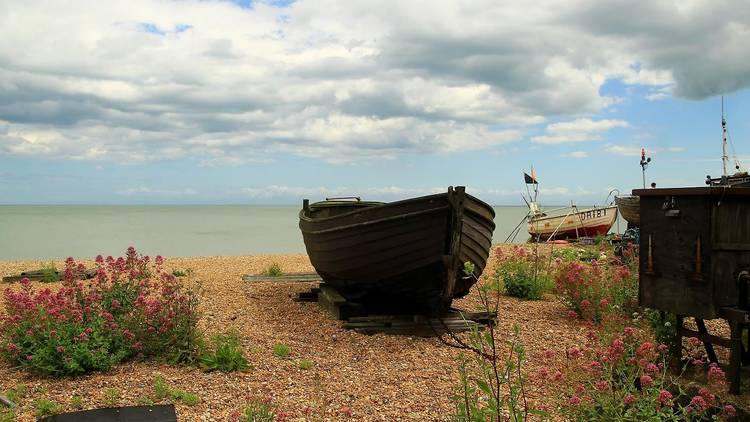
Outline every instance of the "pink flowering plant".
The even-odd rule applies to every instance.
[[[565,352],[568,367],[567,376],[571,387],[563,411],[564,415],[571,420],[582,421],[596,420],[627,421],[657,420],[664,421],[731,420],[736,414],[734,407],[720,402],[716,392],[725,389],[725,376],[722,370],[714,364],[708,368],[708,386],[702,388],[695,394],[686,393],[679,382],[680,375],[671,375],[668,366],[669,347],[663,344],[657,345],[642,338],[639,331],[632,327],[626,327],[621,333],[604,346],[595,344],[598,340],[596,336],[589,336],[591,343],[584,347],[573,347]],[[539,376],[550,378],[550,374],[546,371]]]
[[[570,316],[600,323],[607,313],[629,314],[637,309],[638,281],[637,273],[631,267],[618,260],[612,262],[593,260],[589,263],[578,261],[580,260],[566,262],[558,259],[554,264],[556,271],[554,282],[555,290],[565,306],[570,310]]]
[[[140,255],[131,246],[124,257],[116,258],[97,256],[96,261],[96,275],[90,280],[81,280],[85,267],[70,257],[66,260],[60,288],[54,291],[49,288],[39,289],[26,279],[19,290],[6,289],[3,295],[5,313],[0,315],[0,358],[36,373],[55,375],[72,375],[97,370],[105,370],[122,361],[135,358],[157,357],[174,362],[190,361],[196,354],[200,336],[196,328],[197,316],[197,301],[195,293],[179,282],[177,278],[163,270],[163,260],[159,255],[153,261],[147,256]]]

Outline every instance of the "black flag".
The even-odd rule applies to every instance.
[[[524,172],[524,177],[526,185],[527,184],[538,184],[538,183],[535,177],[528,174]]]

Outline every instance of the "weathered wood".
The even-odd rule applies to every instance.
[[[710,341],[704,341],[703,343],[708,357],[711,362],[718,362],[718,360],[712,344]],[[695,318],[696,325],[699,332],[705,335],[709,335],[703,319]]]
[[[314,272],[310,273],[290,273],[277,276],[262,275],[246,275],[242,276],[242,280],[248,282],[310,282],[321,281],[320,275]]]
[[[341,295],[333,287],[327,286],[322,286],[318,295],[318,304],[335,318],[341,320],[345,320],[349,318],[363,315],[365,312],[364,308],[361,304],[349,301]]]
[[[140,406],[119,407],[95,409],[59,414],[45,417],[38,420],[38,422],[110,422],[114,421],[123,422],[177,422],[177,417],[174,405],[170,404],[166,405]]]
[[[407,312],[440,314],[446,310],[452,299],[466,295],[476,280],[460,277],[461,265],[467,261],[474,263],[476,277],[480,275],[485,267],[491,245],[494,226],[494,212],[489,205],[465,193],[461,186],[448,192],[384,204],[380,203],[355,201],[326,201],[310,204],[301,210],[299,223],[308,255],[312,264],[326,282],[338,289],[341,295],[370,304],[376,301],[391,308],[386,312]],[[444,261],[443,256],[452,256],[450,260]]]
[[[0,403],[8,407],[13,408],[17,405],[5,396],[1,394],[0,395]]]
[[[17,275],[7,276],[3,277],[2,281],[8,283],[21,282],[24,278],[28,278],[31,281],[42,281],[48,273],[47,270],[42,269],[40,270],[25,271]],[[81,279],[90,279],[96,276],[97,269],[88,269],[83,272]],[[53,272],[57,281],[61,280],[63,275],[63,271],[57,270]]]

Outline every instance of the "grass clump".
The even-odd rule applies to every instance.
[[[244,408],[240,416],[240,422],[272,422],[276,420],[276,407],[271,403],[270,399],[253,398]]]
[[[41,418],[46,416],[50,416],[56,414],[60,412],[60,408],[59,404],[54,401],[45,399],[39,399],[34,404],[35,410],[35,414],[37,418]]]
[[[83,408],[83,401],[81,396],[77,395],[73,395],[70,400],[70,406],[72,409],[79,410]]]
[[[273,353],[276,357],[283,358],[287,357],[290,353],[290,349],[287,345],[280,343],[278,343],[273,346]]]
[[[42,270],[42,276],[40,281],[44,283],[51,283],[56,282],[60,280],[60,278],[57,272],[57,269],[54,262],[49,262]]]
[[[163,400],[170,396],[170,389],[166,382],[165,378],[162,376],[157,376],[154,380],[153,391],[154,389],[154,397],[158,400]]]
[[[221,334],[214,336],[212,340],[214,350],[204,353],[200,360],[202,368],[207,371],[212,371],[217,370],[225,372],[241,371],[249,368],[248,360],[244,357],[240,340],[236,331],[233,330],[225,334]]]
[[[194,272],[191,268],[187,268],[185,269],[173,269],[172,271],[172,275],[176,277],[185,277],[190,275]]]
[[[26,388],[25,384],[17,384],[16,386],[6,391],[5,396],[11,401],[17,404],[20,400],[24,398],[26,394]]]
[[[113,407],[117,405],[120,399],[121,395],[119,390],[114,388],[108,388],[104,390],[104,394],[105,402],[109,407]]]
[[[137,398],[135,402],[137,406],[150,406],[154,404],[154,400],[148,397],[140,397],[142,398]]]
[[[0,422],[12,422],[16,421],[16,417],[15,412],[11,409],[3,407],[0,407]]]
[[[274,262],[265,270],[264,275],[266,275],[272,277],[278,277],[283,275],[284,274],[282,270],[280,265],[278,263]]]
[[[154,398],[158,401],[170,399],[181,402],[186,405],[193,406],[201,402],[198,395],[178,389],[172,389],[167,383],[164,377],[158,375],[154,380]],[[153,400],[147,399],[139,399],[142,403],[149,404],[153,404]]]
[[[315,366],[315,362],[313,360],[309,359],[302,359],[299,363],[299,368],[303,370],[307,370]]]
[[[185,404],[189,406],[194,406],[200,403],[200,399],[198,395],[188,392],[181,390],[172,390],[172,398]]]

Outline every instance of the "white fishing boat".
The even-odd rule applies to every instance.
[[[529,195],[528,199],[524,198],[529,208],[529,213],[527,217],[527,231],[536,241],[548,241],[562,239],[576,239],[586,237],[594,237],[607,234],[615,222],[618,214],[617,205],[580,209],[575,205],[544,211],[537,201],[538,191],[538,184],[535,173],[532,168],[532,176],[524,173],[524,177]],[[529,189],[530,184],[533,188],[533,195]]]

